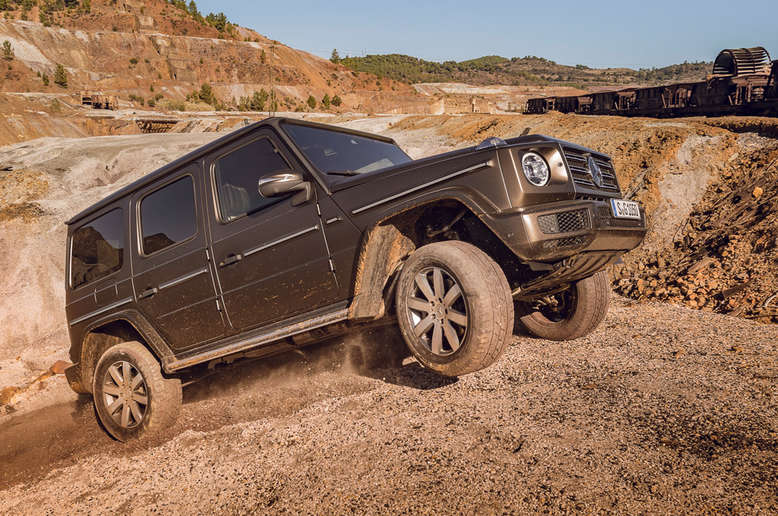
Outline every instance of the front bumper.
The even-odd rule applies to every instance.
[[[522,261],[552,263],[580,253],[603,252],[610,254],[630,251],[641,243],[646,233],[645,211],[640,208],[641,220],[617,218],[613,216],[609,200],[578,200],[552,203],[484,216],[484,221]]]

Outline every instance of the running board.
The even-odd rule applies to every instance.
[[[260,346],[346,320],[348,316],[347,303],[338,303],[301,316],[289,319],[255,330],[248,335],[243,334],[226,339],[217,343],[211,343],[204,349],[195,349],[172,358],[163,364],[164,371],[170,373],[209,361],[235,354],[244,352]]]

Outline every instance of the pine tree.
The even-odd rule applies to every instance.
[[[14,58],[14,51],[10,41],[6,40],[2,43],[2,48],[3,58],[7,60],[13,60]]]
[[[326,109],[329,109],[331,104],[331,100],[329,95],[325,94],[321,101],[322,106]]]
[[[212,88],[209,83],[205,83],[201,85],[201,89],[197,94],[200,100],[210,105],[215,105],[217,99],[214,94]]]
[[[342,103],[342,99],[336,94],[332,99],[331,103],[336,107],[339,107]]]
[[[250,102],[250,109],[253,111],[264,111],[266,103],[269,97],[267,91],[263,88],[258,92],[254,92]]]
[[[337,50],[338,49],[333,49],[331,56],[330,61],[336,64],[340,62],[342,60],[341,59]]]
[[[61,64],[57,64],[54,76],[54,83],[64,88],[68,88],[68,82],[67,73],[65,69]]]
[[[310,94],[307,100],[307,104],[309,107],[312,110],[316,108],[317,102],[315,98],[311,95]]]

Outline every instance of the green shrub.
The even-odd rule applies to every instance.
[[[64,88],[68,88],[68,80],[67,73],[65,69],[62,64],[57,64],[56,69],[54,75],[54,83]]]
[[[2,45],[2,50],[3,58],[7,60],[13,60],[14,58],[14,51],[10,41],[6,40],[5,40]]]

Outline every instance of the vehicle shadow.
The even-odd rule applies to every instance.
[[[432,390],[448,386],[456,383],[460,380],[455,377],[446,377],[425,368],[414,361],[400,367],[385,369],[375,369],[362,371],[358,373],[364,376],[382,381],[389,384],[421,390]]]

